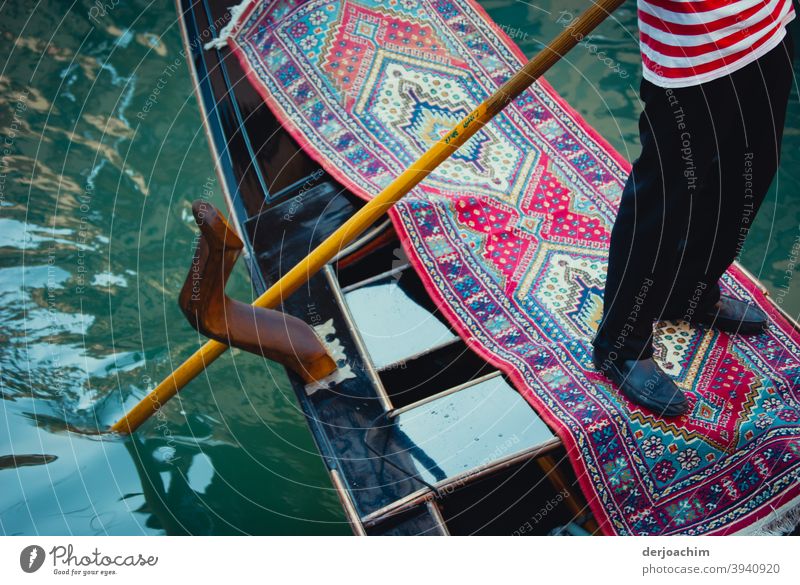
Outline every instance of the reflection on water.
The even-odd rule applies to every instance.
[[[349,533],[338,502],[280,367],[232,350],[132,438],[103,438],[79,432],[104,428],[203,341],[184,321],[175,302],[193,251],[194,229],[188,207],[192,199],[212,190],[215,204],[222,205],[186,65],[174,71],[145,115],[142,107],[181,48],[173,6],[126,2],[90,21],[90,0],[39,9],[31,18],[29,3],[4,3],[0,9],[0,40],[5,58],[0,69],[0,375],[0,531],[7,534],[132,534]],[[615,69],[581,46],[547,76],[564,97],[629,159],[638,151],[636,127],[639,67],[633,6],[625,7],[590,40],[614,62]],[[744,251],[743,262],[775,290],[790,285],[800,247],[795,245],[800,213],[797,193],[800,115],[795,91],[790,110],[779,188],[773,190]],[[584,1],[525,3],[514,0],[486,0],[483,5],[529,56],[560,30],[559,11],[578,11]],[[240,266],[228,288],[232,295],[246,299],[251,290]],[[783,296],[785,308],[800,313],[800,295],[790,290]]]
[[[94,23],[88,17],[91,1],[31,13],[24,5],[0,7],[0,40],[5,58],[0,73],[0,385],[3,413],[0,424],[0,531],[9,534],[134,534],[349,533],[338,501],[280,368],[251,356],[232,351],[133,438],[103,438],[84,433],[105,428],[202,341],[185,323],[175,302],[193,251],[195,229],[188,213],[191,200],[205,193],[223,206],[185,63],[176,70],[145,117],[138,116],[163,72],[182,48],[173,7],[121,4]],[[240,268],[228,290],[240,298],[248,298],[251,287]]]

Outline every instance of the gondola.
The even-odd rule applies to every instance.
[[[237,42],[234,23],[243,17],[255,38],[269,37],[272,5],[242,4],[231,10],[213,0],[178,0],[180,23],[203,120],[228,209],[228,220],[207,201],[194,201],[193,211],[201,236],[178,302],[190,323],[210,340],[110,429],[129,434],[231,345],[285,364],[289,380],[354,533],[361,535],[534,534],[781,534],[796,528],[798,485],[787,480],[798,462],[764,442],[778,438],[794,454],[796,442],[795,356],[800,354],[797,325],[754,277],[737,264],[725,276],[723,285],[767,310],[772,323],[753,341],[665,320],[664,356],[692,393],[691,411],[673,421],[625,403],[586,359],[588,339],[598,318],[604,232],[580,211],[574,211],[555,178],[547,183],[564,202],[546,213],[592,250],[577,252],[586,260],[556,293],[560,277],[551,272],[532,289],[556,300],[556,319],[576,335],[527,337],[529,315],[496,310],[508,293],[500,288],[487,298],[470,273],[451,259],[477,248],[460,248],[463,232],[438,224],[429,200],[398,201],[518,96],[545,132],[527,140],[546,143],[570,177],[576,170],[587,184],[580,205],[612,219],[613,202],[604,196],[622,189],[627,163],[590,130],[573,140],[574,119],[565,113],[565,131],[551,132],[523,91],[621,3],[617,0],[595,3],[532,59],[454,126],[443,129],[423,156],[401,172],[386,173],[377,161],[364,167],[392,180],[364,189],[316,149],[330,138],[349,152],[352,138],[372,123],[340,133],[315,101],[308,109],[316,134],[301,134],[284,112],[303,104],[282,83],[307,96],[317,77],[295,86],[299,73],[318,64],[299,39],[295,63],[271,54],[254,67]],[[257,308],[225,296],[224,285],[240,253],[249,267]],[[498,352],[518,351],[536,392],[519,394],[529,381],[484,346],[488,342]],[[466,225],[501,231],[506,211],[476,211]],[[421,239],[408,234],[403,211],[381,216],[394,203],[430,230]],[[280,83],[267,88],[250,83],[276,64]],[[462,15],[454,4],[441,3],[454,33],[460,31]],[[551,200],[532,199],[522,216],[550,207]],[[463,326],[460,309],[480,315],[475,328]],[[541,264],[574,273],[568,259]],[[517,262],[517,248],[507,242],[502,253]],[[376,17],[368,15],[359,30],[368,34]],[[380,158],[392,158],[382,133]],[[507,259],[492,244],[486,248],[501,263]],[[479,201],[471,196],[457,204],[465,209]],[[481,39],[491,35],[491,23],[484,22]],[[417,243],[431,248],[421,261]],[[577,305],[562,302],[570,289]]]
[[[340,380],[332,389],[321,389],[289,370],[290,382],[355,535],[569,534],[582,535],[599,532],[558,437],[538,416],[501,373],[470,350],[439,313],[404,255],[390,221],[383,217],[285,301],[281,310],[312,325],[336,355]],[[203,48],[229,19],[227,2],[212,0],[176,0],[183,39],[205,127],[232,224],[244,244],[244,255],[256,294],[261,294],[365,203],[330,177],[282,129],[228,48]]]

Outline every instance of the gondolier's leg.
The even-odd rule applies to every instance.
[[[652,321],[657,318],[690,318],[733,332],[758,333],[767,320],[761,310],[719,295],[718,280],[736,256],[777,169],[785,110],[792,78],[791,57],[793,46],[789,38],[757,61],[731,75],[688,88],[663,89],[643,81],[641,95],[646,107],[639,122],[643,152],[634,165],[622,197],[619,213],[612,232],[603,319],[594,342],[594,364],[609,375],[633,401],[651,408],[663,407],[664,414],[680,413],[687,407],[678,389],[652,360]]]
[[[786,109],[793,78],[793,41],[788,33],[783,43],[752,64],[714,83],[721,86],[714,94],[715,102],[725,98],[738,104],[730,123],[733,129],[727,140],[719,142],[719,153],[701,191],[694,198],[690,229],[680,261],[677,283],[664,316],[668,318],[711,324],[719,328],[742,333],[759,332],[767,318],[761,311],[727,298],[720,299],[719,279],[740,252],[750,228],[778,169]]]
[[[631,400],[667,415],[684,413],[688,405],[682,393],[652,360],[653,321],[660,315],[675,285],[675,272],[682,241],[686,238],[693,197],[716,156],[718,141],[727,140],[731,103],[727,101],[710,108],[702,86],[671,89],[658,87],[644,80],[640,89],[645,106],[640,119],[641,155],[634,163],[622,195],[619,211],[612,232],[602,320],[594,344],[594,364],[608,375]]]
[[[610,355],[612,360],[627,359],[645,359],[652,356],[652,322],[660,313],[674,285],[674,273],[681,243],[686,236],[693,194],[700,182],[697,178],[708,170],[716,154],[717,142],[727,140],[728,123],[715,129],[715,120],[700,87],[668,89],[658,87],[644,80],[640,94],[646,105],[639,122],[642,152],[635,162],[623,192],[617,217],[612,232],[604,300],[603,319],[593,345],[603,354]]]

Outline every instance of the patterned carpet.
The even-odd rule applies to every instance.
[[[408,254],[432,298],[473,350],[507,373],[531,405],[563,439],[584,492],[605,534],[719,534],[766,531],[795,518],[800,495],[800,337],[741,270],[731,269],[723,281],[726,294],[753,300],[774,318],[768,334],[742,339],[677,323],[660,323],[655,355],[691,398],[692,412],[678,419],[663,419],[628,402],[591,366],[589,348],[600,314],[609,232],[629,165],[568,106],[546,82],[535,85],[396,206],[391,216]],[[479,6],[469,0],[265,0],[251,5],[231,43],[267,102],[299,142],[332,175],[359,196],[372,197],[519,68],[526,58]]]

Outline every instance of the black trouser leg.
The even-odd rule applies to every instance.
[[[699,187],[699,176],[706,173],[717,150],[717,143],[727,125],[715,133],[712,112],[698,87],[665,90],[643,80],[640,95],[645,104],[639,122],[642,153],[635,162],[623,192],[617,217],[612,230],[604,302],[603,318],[594,343],[599,354],[613,359],[643,359],[652,356],[652,322],[660,313],[674,285],[674,268],[677,263],[681,243],[686,239],[693,192]]]
[[[652,356],[652,324],[655,318],[674,310],[676,306],[685,307],[700,288],[697,304],[705,306],[716,301],[718,279],[736,255],[743,220],[750,223],[777,169],[776,139],[783,124],[786,98],[783,94],[787,76],[791,79],[791,66],[787,72],[787,49],[783,44],[761,59],[733,75],[691,88],[663,89],[643,80],[641,96],[645,106],[640,120],[641,151],[623,191],[620,207],[612,232],[603,316],[594,344],[599,355],[612,359],[642,359]],[[745,152],[752,152],[765,165],[751,186],[752,194],[742,193],[742,176]],[[763,91],[748,87],[758,75]],[[770,87],[780,86],[779,96]]]
[[[676,273],[677,287],[671,296],[665,316],[690,320],[700,311],[719,301],[719,279],[738,255],[750,228],[778,169],[786,109],[793,80],[793,42],[788,34],[784,42],[758,61],[726,78],[713,91],[714,99],[732,99],[736,105],[729,121],[733,129],[726,140],[721,142],[709,174],[695,197],[688,235]]]

